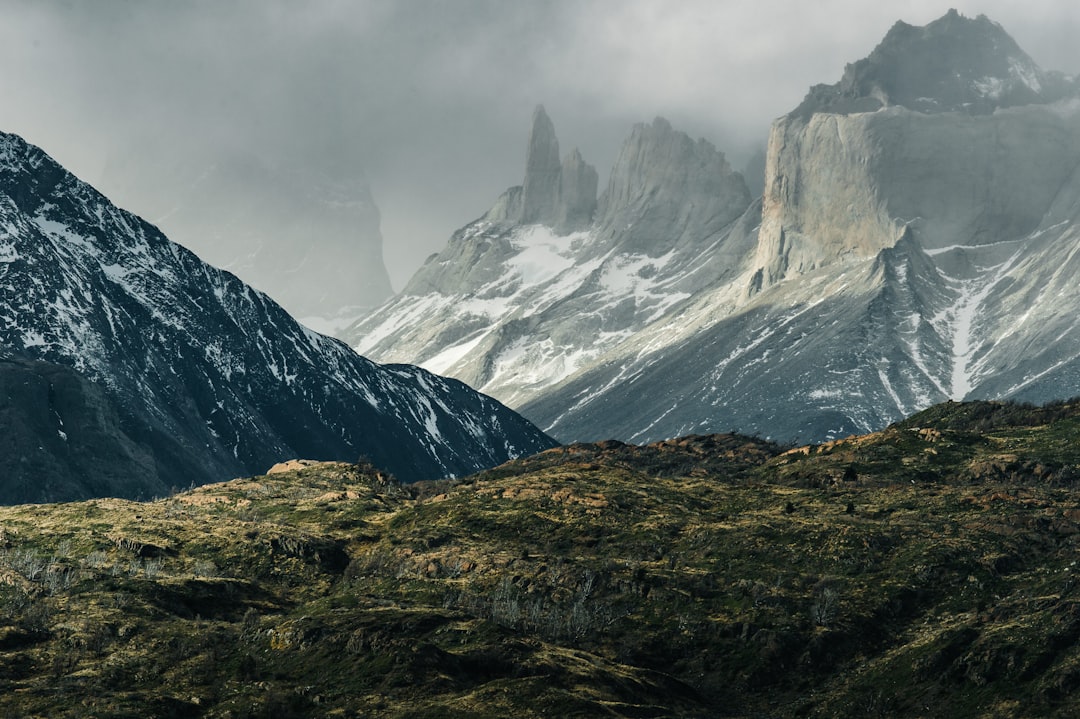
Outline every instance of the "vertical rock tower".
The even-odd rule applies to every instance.
[[[526,164],[526,173],[522,189],[522,209],[519,221],[528,224],[537,223],[548,224],[552,221],[560,191],[562,167],[560,163],[558,142],[553,124],[541,105],[534,110],[532,125],[529,137]]]
[[[559,146],[553,124],[543,107],[539,104],[534,111],[527,149],[525,178],[522,185],[510,188],[499,200],[487,216],[487,220],[512,224],[541,224],[551,227],[560,233],[568,233],[587,226],[591,223],[597,204],[598,175],[594,167],[585,162],[576,147],[561,163],[559,159]]]

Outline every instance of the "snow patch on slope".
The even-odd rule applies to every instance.
[[[507,275],[518,276],[525,285],[537,285],[548,281],[574,266],[575,259],[571,251],[574,244],[585,238],[588,233],[581,232],[563,236],[556,235],[550,228],[540,225],[531,225],[523,227],[512,235],[510,244],[518,253],[506,262]]]
[[[943,274],[957,289],[956,300],[951,307],[939,313],[932,321],[946,336],[951,338],[952,352],[952,363],[949,392],[951,399],[961,401],[972,392],[978,381],[973,365],[975,356],[982,345],[977,336],[977,325],[985,301],[997,285],[1006,278],[1009,271],[1021,256],[1021,251],[1017,251],[1006,261],[996,266],[989,268],[976,278],[963,280]]]
[[[487,333],[482,333],[472,338],[449,347],[433,357],[419,364],[425,369],[436,374],[443,374],[456,363],[468,355],[485,337]]]

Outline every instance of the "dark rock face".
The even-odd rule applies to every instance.
[[[65,171],[42,151],[11,135],[0,135],[0,301],[5,320],[0,329],[0,344],[8,353],[69,368],[62,376],[73,388],[68,395],[105,408],[100,420],[83,424],[104,435],[115,424],[123,430],[113,443],[132,471],[149,464],[153,469],[117,484],[99,475],[61,495],[42,491],[42,500],[113,493],[131,496],[262,472],[275,462],[298,456],[352,461],[362,454],[405,481],[465,473],[550,446],[551,440],[506,408],[462,385],[407,366],[381,367],[357,355],[344,345],[300,326],[281,308],[228,273],[211,268],[140,219],[115,207],[94,190]],[[84,446],[87,442],[77,423],[67,425],[65,447]],[[17,414],[37,411],[24,407],[9,410]]]
[[[0,487],[0,503],[9,504],[48,501],[59,501],[112,494],[133,497],[160,495],[171,489],[167,479],[161,477],[150,448],[128,433],[135,430],[121,419],[121,412],[102,388],[68,367],[29,359],[0,359],[0,444],[2,448],[4,480]],[[183,473],[175,471],[169,479],[183,481]]]
[[[843,114],[874,111],[884,106],[897,105],[923,112],[959,111],[971,114],[986,114],[998,108],[1055,101],[1075,92],[1075,84],[1062,74],[1043,72],[1001,27],[983,15],[971,20],[951,9],[945,16],[923,27],[897,22],[882,41],[868,57],[847,66],[842,80],[835,85],[816,85],[794,114],[805,119],[815,112]]]
[[[563,232],[567,232],[587,227],[591,221],[596,210],[597,200],[598,176],[596,169],[584,161],[579,151],[575,148],[564,160],[561,166],[559,193],[554,221],[556,228]]]
[[[747,161],[741,172],[747,184],[748,189],[753,197],[760,197],[764,189],[764,184],[766,165],[766,161],[765,148],[763,147],[755,151]]]

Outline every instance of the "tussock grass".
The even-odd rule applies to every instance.
[[[611,442],[552,450],[463,480],[400,487],[367,466],[327,463],[194,489],[146,504],[114,500],[0,508],[0,713],[10,716],[393,717],[438,716],[1073,716],[1080,673],[1078,420],[1071,403],[1047,409],[949,404],[874,435],[794,450],[739,436],[695,437],[638,448]]]

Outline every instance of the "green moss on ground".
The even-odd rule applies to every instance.
[[[1046,408],[950,402],[874,435],[793,450],[738,436],[693,437],[638,448],[613,442],[560,448],[459,481],[399,487],[369,467],[330,463],[203,487],[145,504],[114,500],[0,508],[0,714],[33,717],[200,717],[803,716],[1075,716],[1080,682],[1080,552],[1080,412],[1069,402]]]

